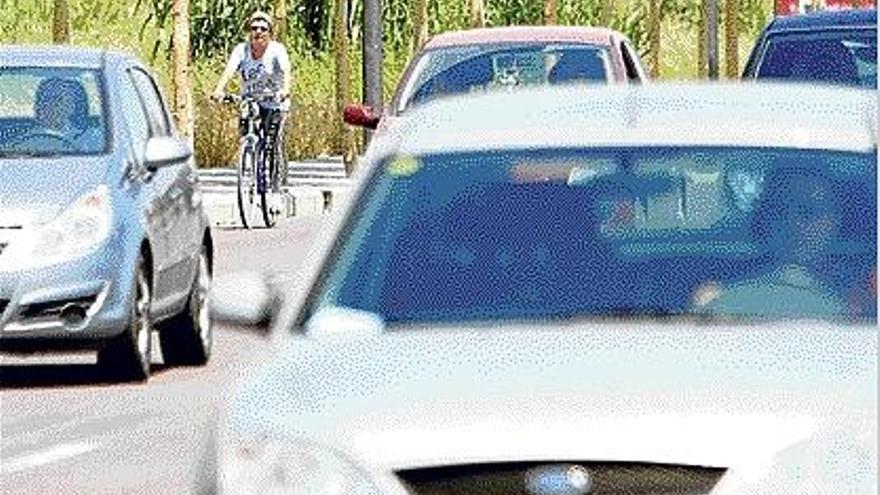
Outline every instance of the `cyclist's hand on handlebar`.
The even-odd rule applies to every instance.
[[[279,102],[284,102],[290,98],[290,94],[288,92],[284,91],[279,91],[277,92],[276,93],[276,97]]]

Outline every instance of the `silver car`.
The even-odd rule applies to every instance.
[[[160,90],[149,70],[130,55],[69,47],[3,47],[0,51],[0,293],[0,347],[4,353],[25,353],[75,349],[98,349],[98,361],[116,378],[144,380],[150,375],[151,332],[159,329],[163,354],[167,363],[203,365],[209,358],[212,338],[207,298],[211,275],[212,237],[203,207],[190,145],[178,137]]]
[[[215,474],[202,488],[220,493],[572,495],[646,493],[707,494],[876,493],[877,432],[876,221],[876,95],[855,90],[754,85],[693,85],[591,90],[559,89],[478,96],[433,103],[408,115],[372,144],[362,164],[361,184],[347,210],[304,266],[315,266],[282,294],[286,302],[271,328],[278,355],[241,382],[221,420],[204,472]],[[260,321],[266,309],[217,283],[217,307],[244,321]],[[266,302],[271,294],[258,280],[241,278]]]

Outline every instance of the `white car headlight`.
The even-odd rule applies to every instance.
[[[111,229],[112,215],[111,197],[107,185],[101,185],[79,197],[57,217],[45,224],[37,226],[11,244],[4,258],[4,268],[20,270],[59,263],[81,257],[95,250],[108,236]]]
[[[262,439],[232,442],[220,451],[218,470],[220,495],[372,495],[381,493],[370,480],[367,474],[343,456],[329,449],[306,442],[275,439]]]

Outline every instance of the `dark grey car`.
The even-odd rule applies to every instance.
[[[200,365],[209,360],[212,338],[211,323],[206,304],[212,269],[212,237],[204,211],[191,148],[176,132],[161,93],[149,70],[133,57],[120,53],[68,47],[7,47],[0,48],[0,347],[4,353],[26,353],[73,349],[98,349],[98,362],[119,378],[145,380],[150,376],[151,332],[159,329],[165,363]]]

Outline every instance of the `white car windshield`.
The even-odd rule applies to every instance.
[[[876,158],[871,154],[809,150],[713,148],[641,148],[555,149],[389,157],[370,179],[300,318],[304,322],[321,307],[345,307],[378,315],[388,326],[434,322],[451,323],[508,319],[703,317],[733,321],[799,319],[857,322],[876,321]]]

